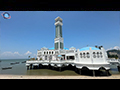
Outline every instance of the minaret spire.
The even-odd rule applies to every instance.
[[[62,31],[62,27],[63,23],[62,22],[62,18],[61,18],[58,16],[55,20],[55,33],[56,31],[55,36],[54,42],[55,46],[54,46],[56,50],[64,49],[63,48],[63,44]]]

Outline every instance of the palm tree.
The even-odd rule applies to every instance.
[[[97,47],[99,46],[95,45],[96,48],[99,48]]]
[[[30,59],[30,56],[27,57]]]

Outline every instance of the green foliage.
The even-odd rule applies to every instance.
[[[39,59],[42,60],[42,58]]]
[[[109,55],[108,53],[108,58],[113,58],[118,59],[118,56],[116,55]]]
[[[27,57],[30,58],[30,56]]]

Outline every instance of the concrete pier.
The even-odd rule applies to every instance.
[[[79,62],[75,62],[71,61],[73,62],[68,61],[70,62],[64,61],[49,61],[51,62],[45,61],[36,60],[32,61],[26,61],[26,64],[27,70],[34,69],[41,69],[46,67],[48,69],[57,70],[61,72],[62,71],[64,70],[62,69],[73,70],[77,73],[81,75],[82,71],[88,72],[88,70],[93,70],[93,76],[95,76],[95,71],[97,71],[98,70],[99,72],[99,68],[98,68],[99,66],[100,68],[101,64],[95,64],[97,65],[89,64],[84,64]],[[110,66],[106,64],[102,64],[102,66],[105,68],[109,68],[108,69],[106,69],[107,75],[109,74],[109,70],[110,68],[108,67]],[[120,72],[120,67],[118,67],[118,68]]]

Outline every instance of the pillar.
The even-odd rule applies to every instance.
[[[95,76],[95,70],[93,70],[93,76]]]
[[[79,73],[81,76],[81,69],[79,69]]]

